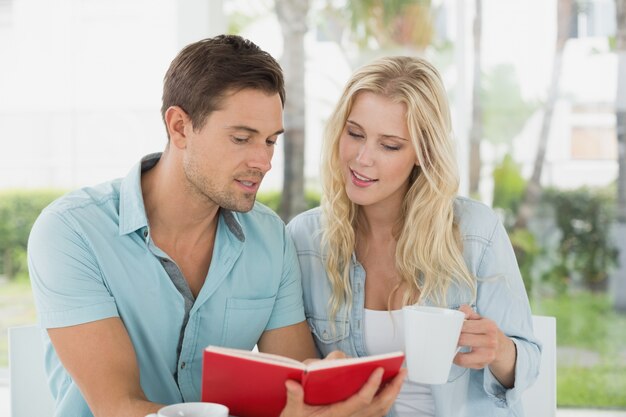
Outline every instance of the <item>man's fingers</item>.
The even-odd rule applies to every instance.
[[[281,414],[281,417],[297,416],[301,414],[304,406],[304,393],[301,385],[296,382],[292,380],[287,380],[285,384],[286,389],[287,393],[287,399],[286,404]]]
[[[371,402],[371,401],[377,393],[382,381],[382,379],[384,372],[384,368],[377,368],[370,376],[368,380],[359,391],[358,396],[367,402]]]
[[[383,389],[378,395],[383,401],[390,401],[390,405],[394,402],[401,389],[405,379],[407,375],[407,368],[401,368],[399,372],[389,383],[385,385]]]

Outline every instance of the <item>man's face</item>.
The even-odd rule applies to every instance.
[[[281,99],[278,94],[268,94],[260,90],[252,89],[245,89],[227,95],[222,101],[219,109],[210,113],[202,129],[194,131],[189,122],[185,129],[187,140],[183,158],[183,166],[188,185],[192,192],[226,209],[241,212],[246,212],[252,209],[259,186],[265,174],[271,167],[271,160],[278,135],[283,132]]]

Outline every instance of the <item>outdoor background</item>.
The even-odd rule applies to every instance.
[[[166,138],[159,110],[163,75],[176,53],[187,43],[223,32],[237,33],[249,38],[281,61],[287,77],[286,129],[259,198],[287,219],[319,201],[319,152],[323,126],[352,70],[378,56],[396,54],[425,56],[438,67],[448,88],[461,173],[461,194],[483,201],[500,212],[515,248],[535,315],[557,316],[558,406],[626,410],[626,171],[625,155],[626,73],[626,11],[622,0],[206,0],[0,0],[0,385],[7,383],[7,327],[36,322],[26,263],[26,240],[34,219],[45,205],[66,191],[123,176],[145,154],[163,150]]]

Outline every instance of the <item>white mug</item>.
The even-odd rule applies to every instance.
[[[225,406],[220,404],[204,402],[190,402],[186,403],[181,403],[169,405],[158,410],[158,412],[147,415],[146,417],[228,417],[229,409]]]
[[[447,382],[453,360],[458,350],[458,341],[465,316],[463,312],[445,308],[422,306],[404,306],[403,311],[405,342],[405,355],[408,372],[408,379],[414,382],[429,384],[442,384]]]

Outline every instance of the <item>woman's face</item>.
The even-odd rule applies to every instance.
[[[340,138],[339,151],[345,182],[346,193],[353,203],[366,207],[377,206],[393,209],[399,208],[409,187],[409,177],[417,162],[415,150],[411,141],[406,119],[406,106],[400,103],[396,103],[385,97],[371,92],[361,92],[356,97]]]

